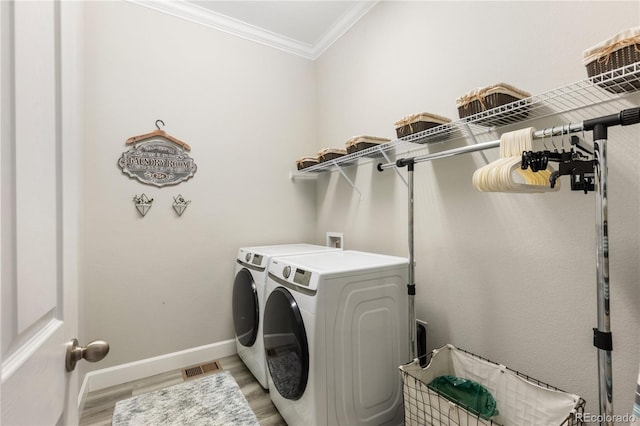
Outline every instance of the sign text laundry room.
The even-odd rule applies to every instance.
[[[174,185],[187,180],[193,176],[197,169],[195,162],[187,153],[190,149],[189,145],[171,136],[158,128],[158,130],[128,139],[126,144],[135,144],[132,148],[122,154],[118,162],[119,166],[125,174],[143,183],[158,186]]]

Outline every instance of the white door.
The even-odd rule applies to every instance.
[[[79,142],[81,133],[80,99],[76,79],[80,75],[78,42],[80,9],[71,2],[10,2],[2,0],[0,4],[1,79],[0,130],[1,137],[0,154],[1,193],[0,202],[1,351],[0,422],[3,426],[78,424],[78,373],[65,371],[65,343],[77,335],[78,219]]]

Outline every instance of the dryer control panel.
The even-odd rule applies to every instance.
[[[307,271],[300,268],[296,268],[293,280],[294,283],[308,287],[311,279],[312,273],[311,271]]]
[[[312,270],[308,269],[304,269],[288,263],[283,259],[279,259],[275,258],[270,261],[268,276],[277,283],[285,286],[290,289],[311,292],[315,293],[317,289],[318,278],[318,274]]]

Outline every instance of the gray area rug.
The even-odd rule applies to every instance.
[[[116,403],[112,422],[112,426],[147,425],[159,426],[178,425],[199,425],[216,426],[229,425],[258,426],[259,422],[247,402],[238,385],[229,372],[224,371],[219,373],[183,383],[167,388],[139,395]]]

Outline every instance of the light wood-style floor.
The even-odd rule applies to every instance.
[[[83,412],[81,413],[80,426],[100,426],[111,425],[113,412],[117,402],[140,394],[172,386],[183,382],[181,370],[175,370],[169,372],[92,392],[88,394]],[[223,369],[230,372],[238,384],[241,390],[262,426],[287,425],[270,400],[269,393],[263,389],[237,355],[218,359]]]

